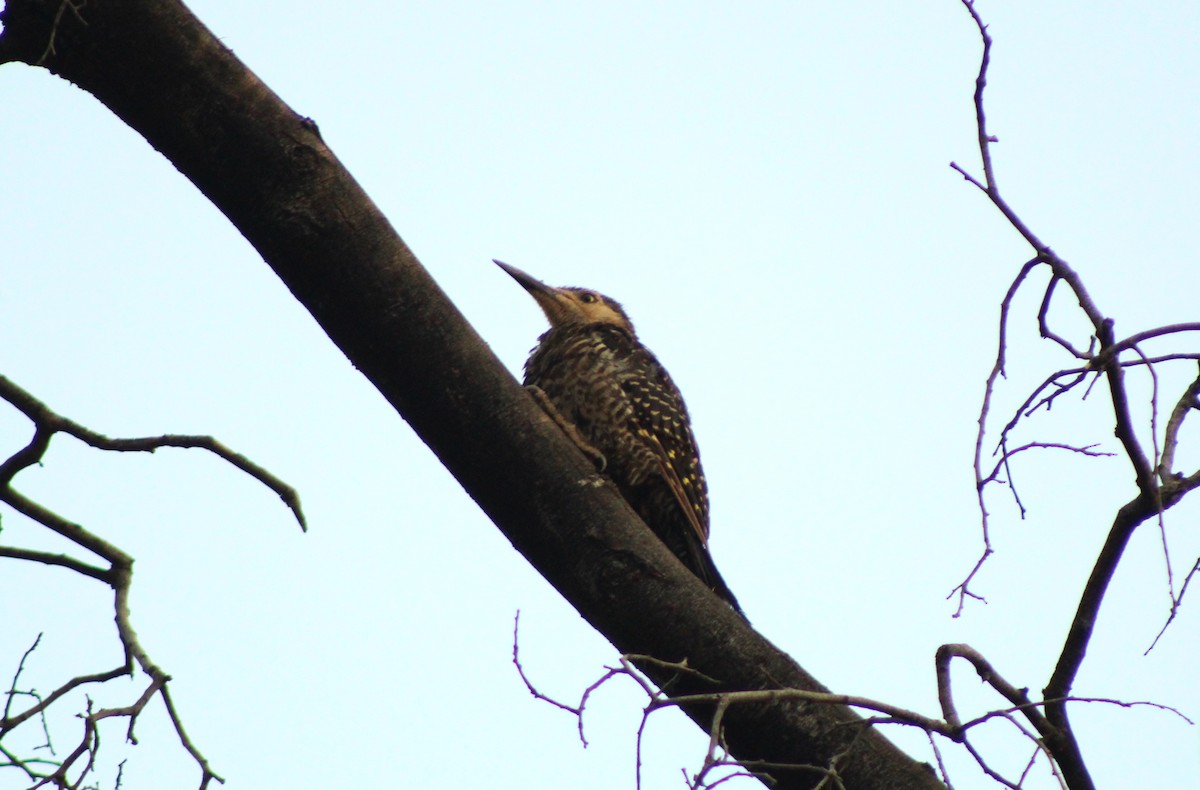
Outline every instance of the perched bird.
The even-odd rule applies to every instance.
[[[680,392],[656,357],[639,342],[630,319],[617,301],[585,288],[553,288],[522,271],[499,261],[494,261],[532,295],[549,320],[550,329],[540,337],[525,366],[524,385],[542,391],[559,419],[566,421],[595,452],[603,456],[602,469],[646,524],[696,576],[741,614],[740,606],[713,563],[708,550],[709,514],[707,487],[687,410]]]

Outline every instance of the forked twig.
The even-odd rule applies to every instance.
[[[25,759],[6,750],[4,754],[9,764],[22,770],[36,786],[80,787],[95,767],[101,741],[101,722],[112,717],[127,719],[126,740],[137,743],[134,729],[138,718],[153,698],[161,699],[181,745],[201,769],[200,789],[205,790],[211,781],[224,782],[189,738],[169,692],[170,677],[149,656],[132,626],[128,603],[132,580],[133,558],[112,543],[30,499],[13,487],[13,480],[22,470],[43,462],[53,436],[62,432],[100,450],[123,452],[152,452],[161,447],[201,448],[211,452],[275,491],[292,511],[303,529],[305,521],[295,490],[258,465],[209,436],[170,435],[129,439],[109,438],[60,415],[7,378],[0,375],[0,396],[34,423],[33,436],[27,444],[0,463],[0,500],[24,516],[103,560],[99,563],[86,562],[68,554],[56,554],[14,546],[0,546],[0,557],[65,569],[107,584],[114,592],[114,620],[125,657],[124,664],[103,672],[80,675],[65,682],[45,697],[32,695],[36,701],[18,712],[13,709],[18,680],[32,647],[22,659],[12,683],[0,723],[0,739],[35,716],[44,720],[46,710],[67,694],[84,685],[104,683],[140,670],[149,680],[136,701],[129,705],[95,710],[89,700],[81,718],[85,727],[81,740],[62,761]]]
[[[1045,717],[1026,710],[1025,715],[1037,731],[1059,781],[1074,788],[1094,787],[1067,717],[1066,701],[1088,646],[1101,605],[1127,543],[1137,527],[1150,518],[1157,518],[1162,536],[1173,603],[1175,600],[1163,513],[1200,483],[1200,470],[1187,478],[1171,472],[1180,421],[1196,405],[1198,389],[1190,388],[1180,399],[1160,443],[1158,422],[1159,384],[1155,363],[1196,357],[1195,352],[1173,353],[1150,358],[1139,346],[1141,342],[1200,330],[1200,321],[1152,328],[1118,340],[1113,332],[1113,321],[1098,308],[1076,271],[1034,234],[1000,194],[990,150],[998,139],[988,131],[983,97],[994,43],[972,0],[961,0],[978,30],[983,49],[974,94],[979,153],[983,171],[982,181],[952,161],[951,167],[987,196],[1008,222],[1032,247],[1035,257],[1023,265],[1001,305],[1000,351],[985,388],[976,444],[975,471],[985,550],[968,575],[951,594],[959,596],[958,617],[967,598],[979,598],[968,587],[992,551],[984,487],[999,480],[1002,468],[1015,498],[1010,461],[1018,452],[1044,443],[1032,442],[1010,450],[1010,436],[1020,420],[1045,406],[1048,411],[1055,399],[1086,379],[1088,373],[1102,374],[1109,390],[1116,437],[1135,474],[1137,495],[1118,511],[1085,588],[1057,665],[1045,689]],[[1002,456],[988,475],[982,465],[982,449],[997,380],[1004,370],[1010,305],[1017,289],[1037,265],[1045,265],[1051,272],[1037,312],[1038,335],[1051,341],[1085,365],[1053,374],[1029,396],[1002,431],[996,444]],[[1069,289],[1091,326],[1085,349],[1054,331],[1048,315],[1059,284]],[[1126,368],[1143,367],[1150,376],[1152,388],[1149,425],[1150,453],[1145,450],[1134,419],[1124,375]],[[1133,352],[1135,360],[1122,359],[1123,352]],[[1058,383],[1066,376],[1072,377],[1066,384]],[[1016,500],[1024,516],[1024,504]]]

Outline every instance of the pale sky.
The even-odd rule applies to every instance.
[[[589,286],[618,299],[685,393],[711,488],[714,558],[756,627],[829,687],[937,715],[933,654],[941,643],[971,643],[1013,684],[1040,690],[1052,670],[1081,590],[1116,509],[1136,493],[1127,461],[1029,453],[1013,466],[1027,519],[999,487],[989,493],[995,553],[974,585],[986,598],[955,620],[948,596],[982,551],[971,464],[980,399],[994,356],[999,301],[1030,250],[949,161],[979,172],[971,98],[981,43],[959,2],[591,3],[238,3],[192,2],[194,12],[298,113],[314,118],[330,145],[497,354],[517,374],[545,321],[530,298],[489,260],[500,257],[553,284]],[[311,528],[304,536],[274,494],[202,452],[164,450],[147,457],[106,455],[57,438],[45,465],[17,477],[19,490],[109,539],[137,558],[132,617],[145,647],[166,671],[189,733],[230,788],[451,787],[480,782],[496,788],[633,788],[639,690],[625,681],[592,698],[584,750],[570,716],[530,697],[510,663],[513,615],[521,610],[523,663],[544,692],[572,702],[618,656],[507,543],[416,436],[334,347],[238,233],[167,161],[87,94],[36,68],[0,67],[0,371],[66,415],[113,436],[208,432],[299,488]],[[1000,187],[1022,217],[1077,269],[1120,335],[1197,316],[1196,200],[1200,9],[1193,2],[980,2],[995,41],[987,102]],[[1156,701],[1200,717],[1199,630],[1192,600],[1152,654],[1143,655],[1169,612],[1160,533],[1149,524],[1131,542],[1074,691],[1081,696]],[[0,679],[41,631],[46,634],[24,677],[41,691],[120,661],[106,589],[64,571],[5,562],[0,577]],[[1100,787],[1198,787],[1198,731],[1168,712],[1092,703],[1071,708],[1083,751]],[[99,784],[111,788],[118,759],[128,757],[122,790],[194,786],[200,774],[153,703],[127,748],[120,723],[106,729]],[[1035,336],[1040,274],[1015,303],[1010,375],[997,395],[1003,420],[1043,377],[1072,363]],[[647,730],[643,787],[676,789],[700,765],[708,738],[680,714],[659,712]],[[1030,423],[1021,439],[1115,446],[1103,385],[1084,402],[1070,396]],[[1177,586],[1200,552],[1194,501],[1166,516]],[[1017,776],[1030,748],[1000,722],[975,737],[999,770]],[[1003,705],[962,665],[954,673],[963,718]],[[65,549],[0,506],[3,544]],[[956,788],[993,787],[960,748],[940,743]],[[27,421],[0,407],[0,451],[5,457],[28,441]],[[79,700],[50,722],[61,754],[77,741]],[[143,689],[143,678],[92,691],[99,704],[127,704]],[[884,729],[920,760],[933,759],[923,736]],[[1160,370],[1162,391],[1174,393],[1195,369]],[[1052,316],[1086,346],[1065,297]],[[1191,431],[1180,465],[1200,463],[1200,431]],[[1141,428],[1148,435],[1146,379],[1135,377]],[[1028,788],[1055,787],[1042,762]],[[0,770],[0,788],[26,786],[15,771]]]

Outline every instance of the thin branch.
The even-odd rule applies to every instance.
[[[88,24],[81,14],[82,9],[86,6],[88,0],[81,0],[78,4],[72,0],[61,0],[55,15],[50,34],[48,37],[46,46],[41,55],[36,62],[36,65],[43,65],[49,57],[56,55],[55,40],[66,11],[70,10],[76,21],[85,26]]]
[[[983,97],[993,42],[972,0],[961,0],[979,31],[983,49],[974,97],[980,154],[984,175],[982,183],[956,164],[951,166],[987,195],[1008,221],[1033,247],[1038,261],[1048,264],[1053,271],[1037,315],[1040,335],[1052,340],[1077,359],[1087,360],[1086,370],[1103,373],[1109,386],[1116,435],[1134,471],[1139,495],[1119,510],[1085,588],[1058,663],[1045,690],[1046,718],[1038,729],[1055,761],[1064,769],[1063,781],[1075,789],[1093,787],[1069,724],[1065,702],[1089,644],[1099,608],[1128,541],[1138,526],[1151,516],[1158,516],[1169,568],[1170,562],[1162,513],[1200,483],[1200,471],[1185,479],[1172,473],[1178,430],[1184,416],[1197,405],[1196,391],[1191,389],[1180,398],[1159,448],[1157,417],[1159,392],[1154,363],[1137,345],[1144,340],[1200,330],[1200,323],[1175,324],[1146,330],[1117,341],[1111,320],[1100,311],[1075,271],[1031,232],[1001,196],[992,165],[990,147],[997,139],[987,131]],[[1059,281],[1071,289],[1094,331],[1086,352],[1052,331],[1047,316]],[[1137,363],[1148,369],[1153,384],[1150,425],[1153,459],[1148,458],[1134,424],[1123,372]],[[1061,391],[1030,405],[1048,385],[1057,385],[1061,373],[1049,378],[1026,402],[1001,433],[998,445],[1003,454],[990,476],[984,478],[977,448],[977,488],[996,481],[1013,453],[1008,450],[1008,435],[1019,420],[1044,404],[1048,409]],[[1125,350],[1134,350],[1140,358],[1135,364],[1119,358]],[[984,417],[990,401],[994,369],[985,396]],[[1194,355],[1168,354],[1167,359],[1189,358]],[[1078,373],[1069,387],[1084,379]],[[978,562],[966,581],[978,571]],[[1174,602],[1173,582],[1168,580]],[[981,417],[980,436],[985,432]],[[959,588],[966,593],[966,582]]]
[[[968,741],[963,744],[965,748],[983,772],[995,781],[1012,790],[1021,790],[1020,786],[1011,782],[998,773],[993,769],[989,765],[973,744]]]
[[[1055,272],[1047,285],[1037,317],[1041,337],[1052,340],[1078,359],[1089,360],[1093,355],[1096,338],[1093,334],[1089,339],[1089,347],[1086,352],[1078,350],[1067,340],[1051,330],[1048,321],[1048,314],[1056,284],[1060,281],[1060,277]]]
[[[0,396],[20,411],[36,425],[35,441],[0,466],[0,484],[7,484],[17,472],[39,461],[44,454],[52,434],[59,432],[69,435],[96,449],[119,452],[152,452],[163,447],[204,449],[246,473],[276,493],[293,513],[302,529],[306,530],[307,526],[296,490],[245,456],[232,450],[211,436],[168,434],[155,437],[112,438],[89,429],[53,411],[42,402],[4,376],[0,374]]]
[[[1179,592],[1178,596],[1173,596],[1169,614],[1167,619],[1149,647],[1144,651],[1144,655],[1148,655],[1152,651],[1176,617],[1181,606],[1188,587],[1191,581],[1200,569],[1200,558],[1198,558],[1193,566],[1186,576]]]
[[[953,162],[949,165],[970,182],[984,192],[1010,223],[1037,252],[1039,256],[1050,253],[1050,249],[1036,237],[999,194],[993,169],[990,146],[999,140],[987,130],[986,115],[984,108],[984,95],[993,42],[982,19],[975,8],[973,0],[961,0],[975,23],[983,44],[983,51],[977,76],[974,97],[978,142],[984,173],[983,183],[968,174],[965,169]]]
[[[1017,491],[1008,462],[1009,455],[1018,451],[1007,451],[1007,438],[1023,417],[1027,417],[1043,406],[1049,411],[1054,400],[1077,386],[1091,372],[1086,368],[1075,368],[1058,371],[1048,377],[1028,395],[1002,430],[997,445],[1001,458],[1000,464],[986,477],[983,473],[982,460],[987,420],[990,413],[996,380],[1004,374],[1007,339],[1007,330],[1009,307],[1018,287],[1030,270],[1041,261],[1035,259],[1026,263],[1009,289],[1001,306],[1000,340],[996,361],[987,381],[979,418],[975,447],[974,466],[978,506],[980,511],[984,545],[984,550],[967,576],[947,595],[947,599],[958,595],[958,605],[952,617],[960,617],[968,597],[986,603],[986,599],[970,590],[969,586],[993,552],[990,536],[990,515],[985,503],[985,489],[991,482],[998,482],[999,465],[1004,465],[1010,490],[1023,519],[1026,511]],[[1039,395],[1051,386],[1056,389],[1038,401]],[[1074,376],[1073,380],[1065,384],[1058,384],[1059,380],[1068,376]]]
[[[1019,709],[1043,737],[1054,734],[1050,725],[1037,708],[1037,704],[1028,699],[1028,689],[1018,689],[1002,677],[983,655],[967,644],[948,644],[940,647],[935,654],[935,668],[937,676],[940,701],[947,721],[957,725],[959,720],[953,704],[950,676],[950,662],[955,657],[964,659],[971,663],[981,680],[991,686],[1013,705],[1015,709]]]
[[[1151,427],[1150,432],[1153,445],[1153,459],[1155,472],[1161,473],[1162,459],[1158,438],[1158,421],[1159,379],[1154,365],[1150,361],[1137,344],[1131,346],[1144,363],[1152,383],[1150,410]],[[1175,598],[1174,577],[1169,542],[1161,499],[1161,491],[1156,484],[1154,491],[1158,506],[1156,519],[1162,550],[1169,598],[1174,605]]]
[[[519,623],[520,611],[518,610],[514,618],[512,661],[527,689],[534,698],[548,703],[555,707],[570,713],[576,717],[579,736],[582,743],[585,748],[589,745],[584,733],[583,722],[583,714],[587,699],[591,692],[610,679],[620,671],[609,671],[599,680],[591,685],[584,693],[578,706],[567,705],[539,691],[527,676],[520,661],[519,654]]]
[[[1154,466],[1147,457],[1138,439],[1124,382],[1124,369],[1118,364],[1110,362],[1103,365],[1109,385],[1111,399],[1116,422],[1115,435],[1122,444],[1134,469],[1139,490],[1150,499],[1157,500],[1159,496],[1157,482],[1154,477]],[[1111,347],[1113,340],[1113,328],[1111,319],[1104,319],[1098,327],[1102,350]]]
[[[164,682],[160,693],[169,716],[180,742],[193,759],[201,767],[202,775],[199,790],[205,790],[213,779],[222,785],[226,781],[211,769],[210,763],[198,750],[186,732],[171,697],[169,689]],[[129,732],[132,738],[133,719],[131,719]]]
[[[1102,354],[1096,361],[1098,365],[1103,364],[1107,361],[1107,357],[1115,356],[1126,350],[1132,349],[1146,340],[1163,336],[1188,332],[1200,332],[1200,322],[1185,322],[1152,328],[1135,334],[1116,342],[1105,348]]]
[[[1030,442],[1011,450],[1004,449],[1001,459],[997,462],[992,471],[982,482],[987,483],[997,480],[1001,468],[1007,464],[1008,459],[1022,452],[1034,449],[1059,449],[1090,457],[1114,457],[1114,453],[1094,449],[1100,445],[1094,444],[1080,447],[1061,443],[1047,442]]]
[[[1193,409],[1200,409],[1200,373],[1181,395],[1173,408],[1165,429],[1161,459],[1157,470],[1160,481],[1165,484],[1175,476],[1173,469],[1179,434],[1185,419]]]
[[[9,487],[0,487],[0,501],[9,505],[18,512],[72,542],[112,563],[132,563],[132,558],[117,547],[94,534],[83,527],[60,516]],[[112,583],[109,579],[101,580]]]
[[[32,707],[10,717],[6,714],[5,718],[0,721],[0,736],[11,731],[30,718],[41,714],[63,696],[81,686],[94,683],[104,683],[121,676],[131,674],[129,667],[124,664],[108,671],[75,677],[70,680],[42,699]]]
[[[1196,361],[1200,360],[1200,353],[1179,352],[1147,357],[1144,362],[1142,359],[1132,360],[1121,360],[1120,365],[1127,369],[1151,363],[1158,364],[1165,362],[1184,360]]]
[[[3,722],[7,721],[10,714],[14,696],[18,693],[16,688],[20,677],[24,671],[26,662],[32,653],[37,649],[40,644],[43,634],[39,633],[32,644],[23,654],[14,673],[9,690],[6,695],[6,699],[3,714],[0,718],[0,733],[4,732]]]
[[[799,701],[831,705],[845,705],[884,714],[888,722],[912,726],[940,734],[952,740],[956,740],[956,731],[947,723],[889,703],[861,696],[794,689],[767,689],[742,691],[683,695],[671,698],[659,698],[649,703],[652,709],[683,706],[701,703],[720,703],[727,699],[727,705],[752,705],[769,704],[781,701]],[[866,724],[877,723],[883,720],[865,720]]]
[[[122,452],[152,452],[161,447],[194,447],[208,450],[271,488],[286,502],[303,528],[305,520],[295,491],[258,465],[210,437],[174,435],[117,440],[97,433],[52,411],[44,403],[0,375],[0,396],[34,423],[34,435],[25,446],[0,463],[0,500],[26,517],[108,562],[108,568],[83,562],[73,556],[0,545],[0,557],[65,568],[107,584],[114,592],[114,619],[119,640],[125,652],[125,663],[110,671],[75,677],[44,698],[33,695],[37,702],[16,715],[11,712],[18,678],[31,649],[20,662],[0,723],[0,737],[37,715],[43,718],[46,710],[66,694],[85,684],[103,683],[122,675],[131,675],[138,666],[151,680],[137,701],[131,705],[94,711],[89,699],[80,744],[49,774],[40,777],[39,786],[79,787],[93,770],[101,741],[100,721],[119,716],[127,719],[126,740],[135,744],[134,726],[150,699],[161,697],[180,743],[201,769],[200,790],[205,790],[214,779],[223,783],[188,736],[168,690],[169,676],[152,661],[133,628],[129,608],[133,558],[113,544],[18,492],[10,483],[19,472],[43,460],[54,433],[65,433],[97,449]],[[67,779],[69,771],[80,771],[73,783]],[[18,763],[29,773],[29,767],[18,759]]]
[[[85,576],[106,582],[109,580],[109,571],[80,561],[68,555],[60,554],[54,554],[8,546],[0,546],[0,557],[5,557],[22,560],[41,563],[46,565],[64,567]]]
[[[942,756],[941,751],[937,744],[937,742],[932,733],[926,733],[931,750],[934,755],[938,770],[939,775],[943,783],[947,786],[948,790],[953,790],[953,784],[951,781]]]
[[[1069,392],[1083,382],[1092,371],[1085,368],[1068,368],[1056,372],[1047,377],[1038,387],[1034,389],[1014,412],[1013,416],[1001,431],[1000,438],[997,443],[997,448],[1009,434],[1013,432],[1022,419],[1030,417],[1039,410],[1043,409],[1050,411],[1055,400]],[[1060,384],[1059,380],[1068,377],[1074,377],[1065,384]],[[1053,387],[1053,391],[1039,399],[1039,395]]]
[[[860,696],[787,688],[699,693],[668,697],[650,683],[633,664],[634,660],[685,674],[695,671],[684,662],[669,662],[642,656],[622,655],[619,668],[606,668],[606,674],[584,694],[584,700],[597,686],[621,674],[636,682],[648,696],[636,734],[635,785],[641,788],[642,746],[650,715],[658,710],[696,705],[713,705],[707,747],[701,768],[687,781],[690,788],[713,787],[738,776],[748,775],[766,780],[759,770],[798,770],[819,772],[828,786],[842,786],[833,762],[827,767],[807,765],[782,765],[732,759],[724,739],[724,721],[734,706],[763,706],[783,700],[852,707],[881,714],[859,721],[864,730],[880,724],[897,724],[921,728],[930,740],[944,781],[949,785],[944,762],[933,738],[935,734],[962,745],[986,774],[1005,786],[1020,788],[1040,753],[1046,754],[1052,774],[1065,786],[1058,755],[1051,746],[1063,737],[1042,710],[1050,706],[1075,702],[1109,704],[1129,708],[1143,706],[1170,712],[1191,725],[1191,720],[1174,707],[1146,701],[1126,701],[1095,697],[1071,697],[1031,701],[1026,688],[1018,688],[1001,676],[987,659],[967,644],[948,644],[939,648],[934,660],[943,719],[936,719],[892,704]],[[991,767],[970,741],[969,732],[995,719],[1004,719],[1036,747],[1018,782],[1011,781]],[[1010,703],[1009,707],[989,711],[963,723],[956,709],[951,686],[950,663],[956,657],[970,662],[980,678]],[[522,669],[514,644],[514,665],[533,696],[582,718],[584,704],[569,707],[537,691]],[[741,771],[710,782],[711,771],[722,766]],[[1032,731],[1021,724],[1017,715],[1029,722]],[[514,625],[514,643],[518,640]]]
[[[1022,786],[1036,764],[1038,756],[1045,753],[1044,746],[1039,743],[1032,750],[1030,757],[1027,762],[1018,779],[1018,785]],[[1023,731],[1025,729],[1020,727],[1019,723],[1015,723],[1018,728]],[[1051,764],[1054,762],[1050,759]]]
[[[989,515],[983,494],[982,455],[987,421],[997,380],[1005,375],[1007,347],[1008,318],[1012,302],[1021,285],[1033,268],[1040,264],[1040,260],[1036,258],[1025,263],[1011,284],[1001,304],[998,335],[999,339],[994,366],[987,379],[983,401],[977,422],[978,428],[975,445],[974,466],[978,504],[981,516],[984,549],[981,556],[967,578],[951,592],[948,598],[958,593],[959,601],[954,617],[960,616],[968,597],[984,600],[969,590],[969,585],[984,563],[993,552],[989,531]]]
[[[57,766],[56,762],[37,758],[21,758],[0,744],[0,755],[9,762],[0,765],[0,767],[14,767],[23,771],[29,780],[34,781],[41,779],[45,775],[34,770],[33,766]]]
[[[623,654],[622,659],[633,664],[639,664],[655,666],[663,669],[667,669],[717,685],[721,682],[690,666],[687,659],[677,662],[668,662],[649,655],[639,654]]]

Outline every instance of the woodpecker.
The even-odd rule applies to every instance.
[[[707,487],[688,413],[681,394],[656,356],[640,343],[630,319],[617,301],[589,289],[571,287],[553,288],[517,268],[496,260],[497,264],[531,294],[550,322],[550,329],[540,336],[525,365],[524,385],[541,391],[562,420],[570,424],[586,444],[603,458],[600,465],[630,505],[669,549],[704,583],[744,617],[741,608],[715,566],[708,550],[709,510]]]

